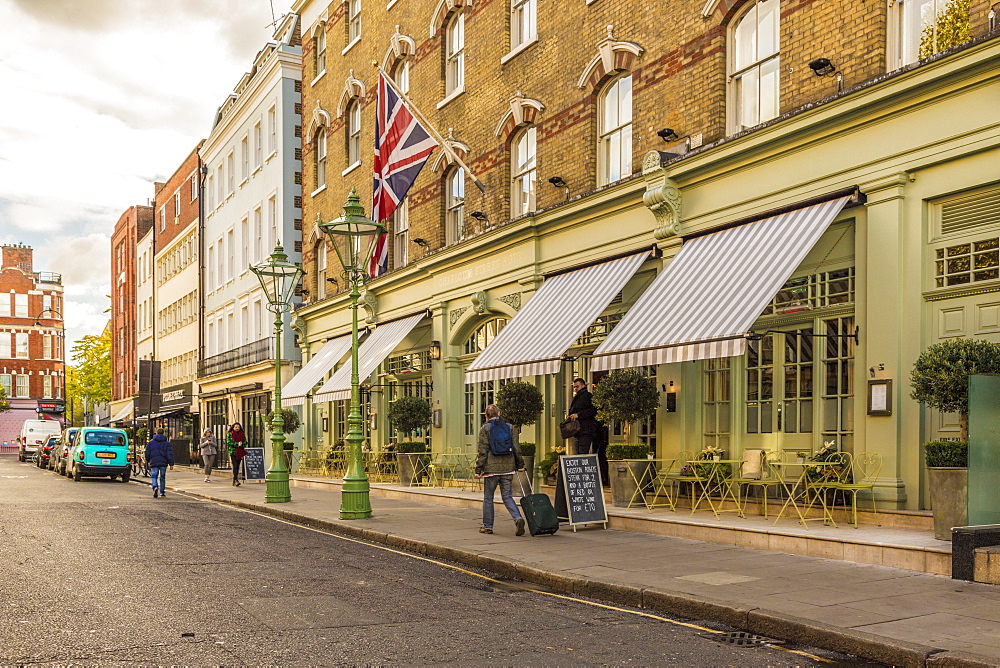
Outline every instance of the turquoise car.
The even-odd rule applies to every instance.
[[[124,483],[130,480],[132,454],[129,448],[128,434],[124,430],[99,427],[83,427],[77,433],[66,463],[68,476],[79,482],[84,477],[99,477],[108,476],[113,480],[120,478]]]

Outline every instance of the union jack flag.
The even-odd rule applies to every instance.
[[[374,154],[374,178],[372,218],[378,221],[389,219],[408,192],[433,150],[438,144],[414,116],[399,95],[380,71],[378,84]],[[378,240],[369,265],[369,275],[375,277],[387,271],[388,251],[388,234],[382,234]]]

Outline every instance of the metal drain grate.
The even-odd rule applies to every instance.
[[[782,641],[777,640],[761,636],[746,632],[729,632],[731,633],[711,634],[699,634],[701,637],[718,642],[723,642],[739,646],[758,646],[782,644]]]

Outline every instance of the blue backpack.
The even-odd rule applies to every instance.
[[[513,453],[513,441],[510,426],[503,419],[497,418],[492,421],[489,435],[491,452],[495,455],[507,455]]]

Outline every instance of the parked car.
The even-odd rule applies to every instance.
[[[18,460],[23,462],[34,457],[39,446],[43,445],[48,436],[61,434],[61,423],[53,420],[25,420],[22,426],[22,430],[17,439],[18,445]]]
[[[66,464],[70,450],[74,443],[75,437],[80,428],[72,427],[64,430],[62,434],[60,447],[50,453],[49,466],[50,469],[62,475],[66,475]]]
[[[48,437],[45,443],[37,449],[35,459],[35,463],[38,468],[47,468],[51,457],[51,453],[55,450],[61,450],[61,435],[53,435]]]
[[[124,483],[130,479],[132,454],[129,450],[128,434],[124,430],[100,427],[82,427],[77,434],[72,447],[69,452],[66,463],[68,476],[79,482],[83,477],[99,477],[108,476],[113,480],[120,477]]]

